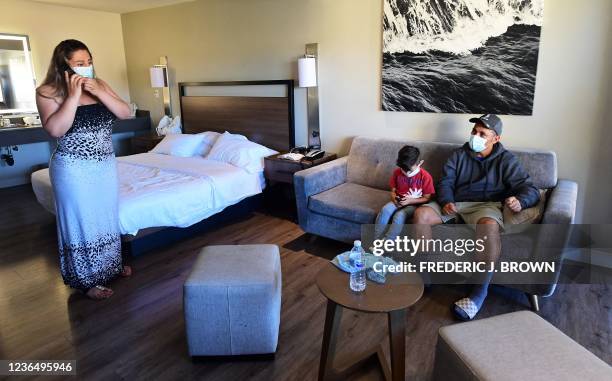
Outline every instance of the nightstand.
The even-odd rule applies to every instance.
[[[316,166],[336,159],[337,155],[334,153],[326,153],[322,158],[311,161],[303,160],[299,161],[295,161],[284,159],[278,157],[280,154],[269,156],[264,159],[264,172],[266,180],[270,181],[293,184],[293,174],[298,171]]]
[[[295,172],[325,163],[336,159],[337,155],[333,153],[326,153],[322,158],[312,161],[294,161],[277,158],[280,154],[269,156],[264,159],[264,173],[266,180],[267,186],[264,193],[264,204],[267,213],[279,217],[291,220],[297,223],[297,213],[294,188],[293,185],[293,176]]]
[[[143,135],[138,135],[131,138],[131,148],[132,154],[142,153],[147,152],[153,149],[165,136],[159,136],[152,134],[145,134]]]

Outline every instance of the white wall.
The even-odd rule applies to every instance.
[[[320,50],[320,108],[323,149],[346,153],[352,136],[365,135],[457,142],[464,141],[469,132],[468,115],[382,112],[380,108],[382,16],[382,0],[202,0],[196,2],[137,12],[122,15],[130,91],[133,101],[159,115],[162,106],[148,85],[148,67],[158,61],[160,55],[168,55],[173,74],[173,82],[188,81],[241,80],[296,78],[296,58],[304,52],[304,44],[318,41]],[[533,116],[503,116],[505,124],[504,143],[511,147],[528,147],[555,150],[559,157],[559,176],[577,180],[580,186],[578,221],[591,222],[609,221],[612,210],[612,176],[609,165],[602,164],[603,159],[610,163],[608,126],[611,120],[603,115],[610,107],[612,24],[612,1],[608,0],[546,0]],[[305,139],[305,119],[303,111],[303,90],[298,89],[298,139]],[[178,111],[178,99],[175,85],[174,104]]]
[[[83,41],[92,52],[97,75],[106,80],[122,98],[130,101],[121,22],[121,18],[119,14],[43,4],[29,1],[7,0],[0,0],[0,33],[21,34],[28,35],[32,52],[32,59],[37,83],[41,83],[47,71],[53,49],[60,41],[71,38]],[[53,147],[50,143],[43,142],[32,144],[22,145],[18,152],[14,152],[15,166],[10,167],[0,162],[0,187],[3,187],[28,183],[30,173],[33,167],[47,164]]]
[[[77,39],[85,43],[92,53],[97,74],[108,82],[122,98],[129,100],[129,94],[124,47],[120,15],[107,12],[93,11],[61,6],[49,5],[31,1],[9,0],[1,0],[0,33],[7,33],[28,35],[32,51],[32,60],[38,84],[44,79],[51,57],[52,51],[59,42],[66,39]]]

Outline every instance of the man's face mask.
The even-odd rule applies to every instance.
[[[479,136],[475,134],[474,134],[470,136],[469,145],[470,147],[473,151],[478,153],[483,151],[486,149],[487,139]]]

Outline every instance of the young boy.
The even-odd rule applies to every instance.
[[[403,146],[398,153],[397,166],[390,179],[391,195],[391,201],[382,208],[377,217],[375,225],[375,234],[376,238],[393,239],[401,233],[403,226],[407,220],[411,218],[417,206],[429,202],[432,197],[435,193],[432,176],[425,170],[421,168],[423,161],[419,161],[420,155],[419,149],[413,146]]]

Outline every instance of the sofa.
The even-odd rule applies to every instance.
[[[362,237],[361,227],[365,224],[373,224],[381,207],[390,200],[388,182],[395,165],[397,153],[402,146],[409,144],[418,147],[425,162],[424,166],[431,174],[436,182],[440,179],[443,167],[447,159],[460,144],[363,137],[354,137],[348,155],[330,162],[294,173],[294,181],[299,225],[305,232],[349,243]],[[544,190],[547,196],[542,218],[540,231],[536,234],[536,244],[540,249],[535,255],[540,255],[548,260],[552,258],[559,264],[554,272],[536,280],[524,279],[524,284],[511,285],[526,293],[534,309],[538,309],[538,298],[549,296],[553,293],[558,279],[563,253],[575,214],[578,187],[576,182],[557,178],[557,160],[554,152],[538,150],[510,149],[519,159],[537,188]],[[533,256],[534,248],[516,244],[516,240],[502,238],[502,257]],[[444,235],[445,226],[434,227],[434,235]],[[520,249],[526,253],[517,253]]]

